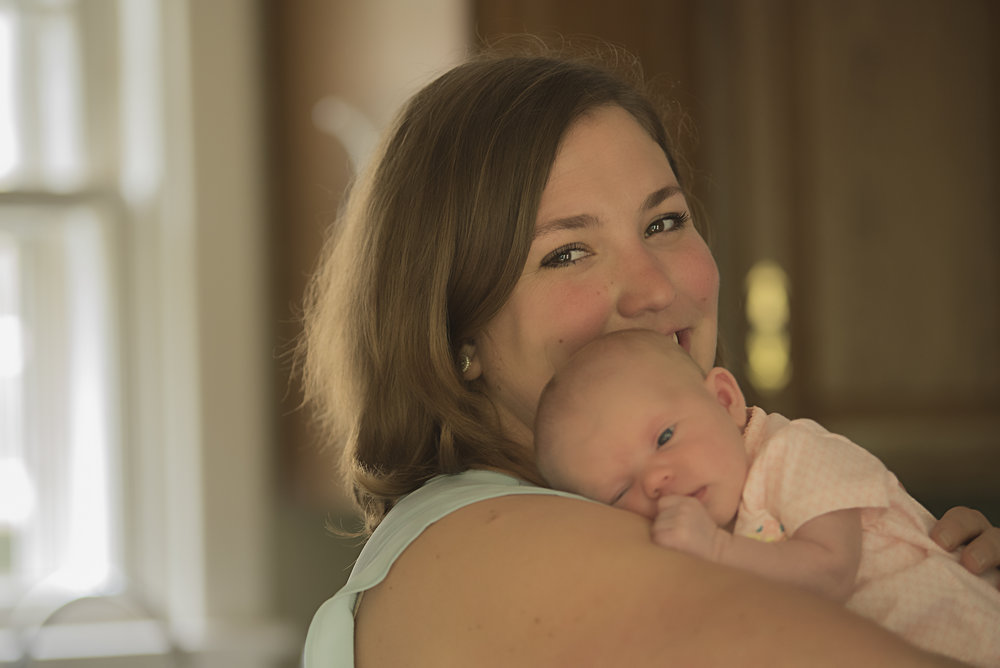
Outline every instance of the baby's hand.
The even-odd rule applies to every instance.
[[[651,526],[651,535],[654,542],[662,546],[679,550],[709,559],[715,559],[719,548],[720,535],[725,533],[714,522],[703,505],[694,498],[686,496],[667,496],[659,499],[658,506],[658,513]]]

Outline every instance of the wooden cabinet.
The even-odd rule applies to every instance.
[[[725,36],[700,45],[699,53],[711,53],[701,71],[705,104],[715,111],[701,131],[710,145],[703,168],[716,175],[716,190],[708,196],[709,208],[719,223],[723,280],[729,283],[723,309],[728,318],[740,313],[740,284],[747,269],[763,256],[776,259],[789,271],[793,375],[790,384],[776,395],[758,395],[760,402],[793,415],[809,417],[850,436],[881,457],[916,496],[937,513],[958,501],[978,506],[1000,523],[1000,437],[1000,127],[1000,50],[993,36],[1000,27],[1000,7],[987,1],[961,0],[942,12],[940,2],[794,1],[707,3],[703,35]],[[740,320],[728,323],[734,349],[747,325]]]

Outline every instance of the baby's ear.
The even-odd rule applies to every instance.
[[[720,367],[714,367],[708,372],[705,381],[706,386],[718,402],[728,413],[736,425],[742,429],[746,425],[747,416],[745,398],[734,376],[727,369]]]

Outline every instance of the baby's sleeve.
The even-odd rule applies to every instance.
[[[761,511],[774,517],[787,535],[793,535],[802,524],[818,516],[838,510],[857,508],[884,508],[890,505],[890,488],[900,486],[895,476],[873,455],[843,436],[833,434],[811,420],[795,420],[775,434],[762,448],[749,470],[747,489],[744,494],[744,504],[751,514],[760,515]]]

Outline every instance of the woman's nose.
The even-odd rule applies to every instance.
[[[675,287],[668,270],[660,259],[644,248],[622,256],[615,279],[619,287],[617,309],[622,317],[633,318],[648,312],[653,312],[665,309],[673,302],[676,294]]]

